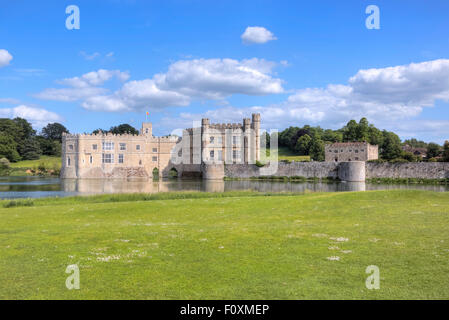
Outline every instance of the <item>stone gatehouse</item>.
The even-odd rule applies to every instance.
[[[336,142],[338,143],[329,144],[325,146],[325,162],[337,162],[360,161],[365,161],[374,160],[378,159],[378,145],[372,145],[366,142]]]

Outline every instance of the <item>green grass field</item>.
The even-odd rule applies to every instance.
[[[284,160],[291,161],[296,161],[300,162],[305,161],[310,161],[310,156],[305,156],[299,155],[293,152],[293,151],[286,147],[279,147],[278,150],[278,160],[280,161]],[[270,155],[270,151],[268,148],[266,151],[268,158]]]
[[[0,201],[0,299],[242,299],[449,299],[449,193],[395,190],[354,193],[317,193],[313,194],[256,196],[252,193],[204,194],[121,195],[11,202]],[[80,290],[68,290],[65,285],[67,265],[77,264],[80,269]],[[369,290],[365,287],[366,269],[370,264],[380,267],[380,290]]]
[[[58,175],[61,167],[61,157],[46,156],[42,156],[37,160],[25,160],[10,164],[10,169],[4,172],[1,172],[0,174],[8,176],[17,176],[40,175]]]
[[[10,166],[12,168],[36,168],[40,165],[43,164],[46,166],[50,168],[55,167],[61,167],[61,157],[45,156],[41,156],[40,159],[36,160],[28,160],[20,161],[15,163],[11,163]]]

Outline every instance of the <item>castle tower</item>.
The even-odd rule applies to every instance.
[[[152,123],[142,123],[142,127],[141,132],[142,135],[145,135],[149,137],[152,137]]]
[[[260,161],[260,127],[261,117],[259,113],[254,113],[256,114],[252,114],[252,127],[254,131],[255,139],[254,138],[255,147],[254,145],[255,153],[255,159],[256,161]]]

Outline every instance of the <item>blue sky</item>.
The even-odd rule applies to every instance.
[[[413,137],[441,143],[449,137],[449,1],[424,1],[322,1],[142,1],[138,0],[54,1],[1,1],[0,11],[0,62],[0,117],[24,116],[39,128],[48,122],[60,121],[72,132],[87,132],[127,122],[139,128],[148,110],[156,134],[166,134],[177,128],[192,127],[192,121],[207,116],[214,122],[239,122],[253,112],[261,112],[263,126],[268,129],[282,129],[290,125],[300,126],[307,124],[338,128],[350,120],[365,116],[378,127],[396,131],[403,138]],[[365,7],[376,4],[380,10],[380,30],[367,30]],[[65,23],[67,16],[65,10],[68,5],[77,5],[80,10],[80,30],[68,30]],[[252,30],[244,40],[242,36],[249,27],[260,27]]]

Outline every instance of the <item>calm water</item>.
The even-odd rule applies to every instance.
[[[197,191],[218,192],[240,190],[248,190],[268,192],[279,192],[283,191],[296,192],[304,192],[308,191],[315,192],[356,191],[394,189],[416,189],[438,191],[449,191],[449,186],[427,185],[385,185],[358,183],[307,183],[256,181],[216,181],[194,180],[171,180],[155,182],[151,181],[97,180],[79,180],[52,178],[28,177],[0,177],[0,199],[13,198],[36,198],[38,197],[84,195],[104,193],[129,193],[133,192],[146,193],[150,193],[176,191]]]

